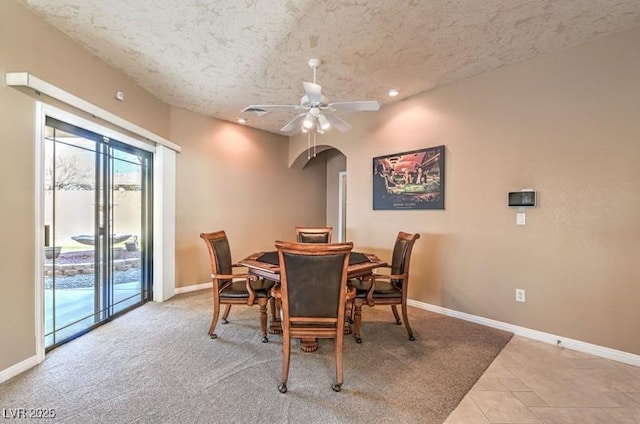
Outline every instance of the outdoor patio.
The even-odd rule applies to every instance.
[[[95,305],[96,299],[94,272],[93,250],[83,251],[62,252],[57,258],[45,259],[44,297],[45,305],[45,331],[46,345],[53,344],[54,317],[53,310],[55,310],[56,342],[71,336],[93,325],[101,311],[96,311]],[[115,313],[128,307],[140,301],[141,284],[140,265],[140,251],[128,251],[121,249],[122,256],[118,259],[114,260],[113,275],[114,282],[112,295]]]

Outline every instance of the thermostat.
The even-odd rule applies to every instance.
[[[531,207],[535,206],[536,202],[536,192],[532,190],[525,190],[517,192],[508,192],[508,206],[513,207]]]

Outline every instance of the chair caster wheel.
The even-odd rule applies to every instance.
[[[410,341],[415,341],[415,338],[412,334],[409,338]]]
[[[361,344],[362,342],[362,338],[358,337],[355,338],[356,342],[356,343]]]
[[[265,336],[264,336],[261,341],[263,342],[261,343],[268,343],[268,338]]]
[[[212,339],[216,339],[217,338],[217,334],[213,333],[215,334],[210,334],[210,338]]]
[[[340,392],[341,390],[341,384],[332,384],[331,387],[334,392]]]
[[[226,319],[222,319],[221,322],[223,324],[228,324],[229,321]]]
[[[285,393],[287,392],[287,388],[286,384],[282,383],[278,386],[279,393]]]

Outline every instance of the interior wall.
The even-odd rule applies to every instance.
[[[199,233],[225,230],[229,239],[233,258],[235,262],[255,252],[274,250],[274,240],[295,240],[295,225],[323,225],[326,220],[326,160],[319,158],[312,160],[302,168],[288,168],[288,138],[241,126],[212,119],[179,109],[171,109],[171,139],[182,146],[182,153],[177,157],[176,172],[177,179],[176,232],[176,248],[177,288],[210,282],[210,266],[205,244],[199,237]]]
[[[640,220],[636,217],[640,206],[640,168],[637,163],[640,154],[640,27],[471,78],[383,107],[379,114],[364,113],[348,118],[355,128],[347,134],[323,134],[323,143],[334,146],[347,155],[348,189],[348,237],[358,249],[373,251],[388,259],[397,231],[418,232],[423,236],[416,242],[411,272],[410,298],[459,311],[635,354],[640,354],[637,324],[640,320],[640,290],[635,269],[640,258]],[[445,210],[372,211],[372,157],[440,145],[446,145]],[[516,210],[507,206],[507,192],[531,187],[538,192],[538,205],[526,211],[527,225],[516,226]],[[304,139],[291,139],[290,159],[304,149]],[[526,303],[515,303],[515,288],[526,289]]]
[[[0,287],[0,371],[31,357],[36,354],[35,311],[35,263],[34,252],[36,248],[34,224],[35,220],[35,145],[36,99],[55,104],[50,98],[35,95],[32,91],[13,88],[4,84],[5,72],[28,72],[136,124],[165,137],[168,135],[169,108],[119,72],[99,60],[85,49],[76,44],[61,32],[47,25],[13,0],[2,0],[0,4],[0,103],[0,144],[2,151],[0,158],[0,193],[11,194],[11,202],[2,202],[0,209],[0,231],[5,241],[0,247],[0,268],[2,272]],[[117,102],[114,97],[115,91],[125,91],[127,98],[126,102]],[[80,115],[88,120],[92,116]]]

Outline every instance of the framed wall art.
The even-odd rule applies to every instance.
[[[444,165],[445,145],[382,156],[373,158],[373,210],[437,209],[444,209]]]

